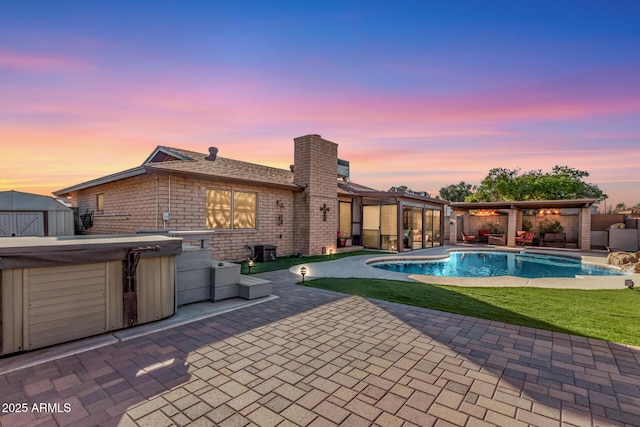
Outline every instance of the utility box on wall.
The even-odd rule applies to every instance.
[[[276,246],[272,245],[256,245],[254,251],[255,261],[261,262],[274,261],[276,258]]]

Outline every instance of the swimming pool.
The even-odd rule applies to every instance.
[[[477,252],[466,251],[462,252],[451,252],[449,258],[429,260],[404,260],[375,262],[370,265],[374,267],[386,270],[411,274],[420,274],[434,276],[457,277],[479,277],[512,276],[527,278],[560,277],[591,276],[621,276],[626,274],[613,269],[583,264],[580,259],[555,256],[513,252]]]

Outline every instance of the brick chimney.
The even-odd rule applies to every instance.
[[[294,251],[307,255],[315,255],[322,254],[323,250],[336,252],[337,231],[339,226],[337,190],[337,144],[321,138],[317,133],[294,138],[294,181],[298,184],[306,186],[304,192],[296,196],[294,204],[295,223],[294,228]]]

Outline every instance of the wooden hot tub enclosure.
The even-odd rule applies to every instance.
[[[174,315],[176,308],[176,256],[181,253],[182,239],[162,236],[91,236],[0,238],[0,354],[4,355],[43,347],[162,319]]]

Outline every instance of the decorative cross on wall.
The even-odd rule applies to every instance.
[[[323,221],[327,221],[327,212],[331,211],[329,210],[331,209],[327,207],[325,203],[321,208],[320,206],[320,211],[324,212],[323,213]]]

